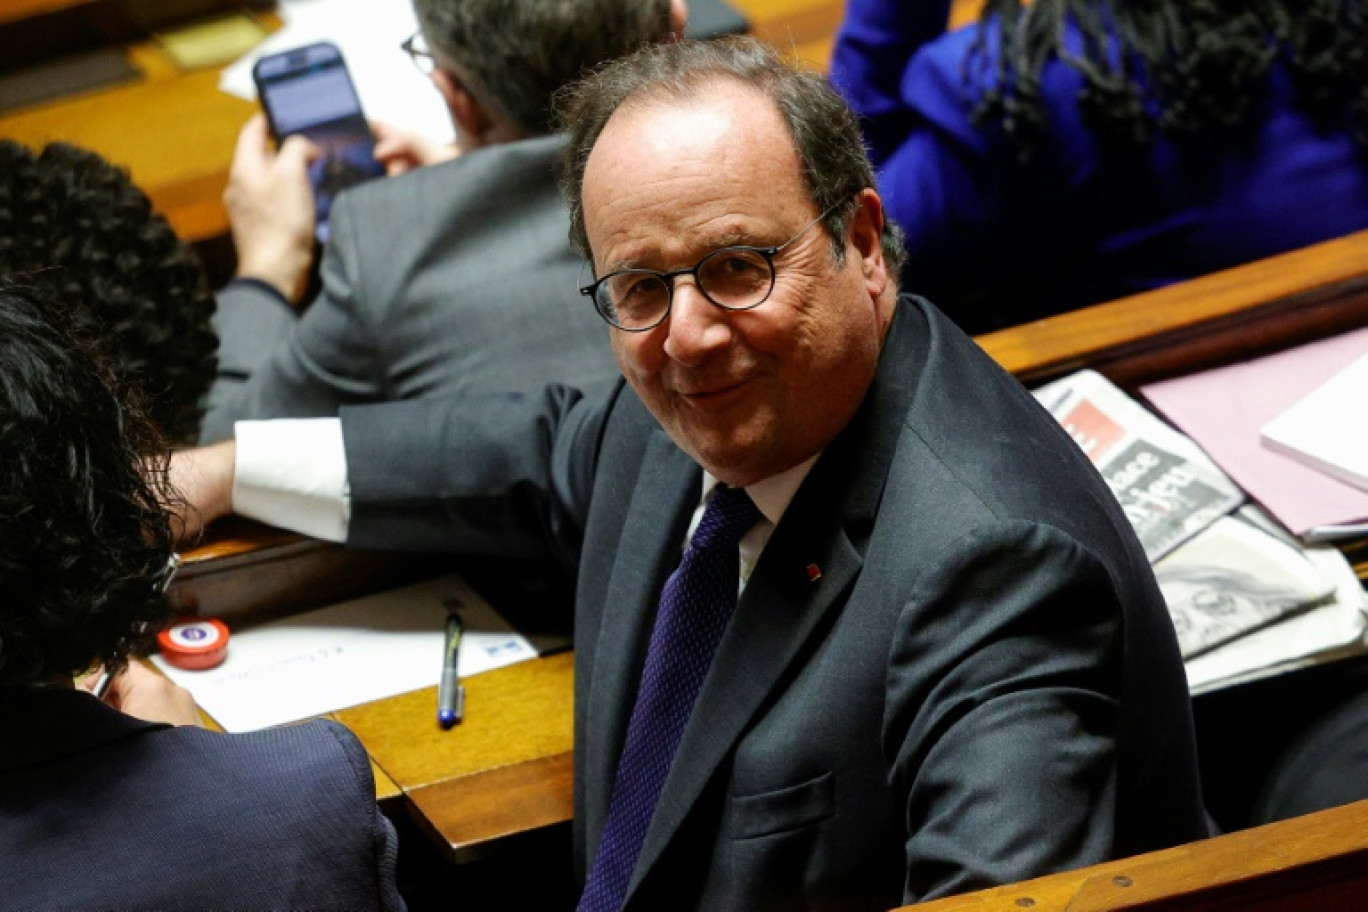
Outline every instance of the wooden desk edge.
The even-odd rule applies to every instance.
[[[909,912],[946,912],[971,909],[980,912],[1017,912],[1028,907],[1033,912],[1095,912],[1125,909],[1239,909],[1260,898],[1271,900],[1351,880],[1368,890],[1368,800],[1172,848],[1004,886],[904,907]]]
[[[1262,350],[1348,329],[1368,315],[1368,309],[1344,306],[1346,297],[1368,297],[1368,231],[1364,231],[1128,297],[976,337],[978,344],[1002,366],[1027,384],[1045,380],[1085,367],[1122,367],[1125,374],[1138,372],[1125,362],[1144,361],[1152,371],[1158,361],[1155,352],[1189,345],[1195,338],[1236,357],[1250,357]],[[1198,352],[1196,357],[1170,359],[1161,369],[1169,374],[1190,368],[1209,352]]]
[[[407,794],[414,820],[437,844],[446,846],[448,859],[458,864],[476,860],[496,848],[501,849],[519,836],[569,822],[573,814],[573,751],[565,752],[479,772],[410,790]]]

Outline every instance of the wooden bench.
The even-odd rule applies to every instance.
[[[1110,909],[1142,912],[1347,912],[1368,907],[1368,800],[1341,807],[1173,848],[1023,882],[904,907],[909,912],[1099,912]]]

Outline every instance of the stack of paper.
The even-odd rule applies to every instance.
[[[1368,493],[1261,444],[1259,429],[1368,352],[1368,327],[1260,358],[1141,387],[1143,395],[1206,451],[1234,480],[1292,532],[1310,541],[1321,538],[1320,532],[1338,526],[1352,533],[1368,516]],[[1336,427],[1352,419],[1352,412],[1364,413],[1361,405],[1335,418]]]
[[[1365,593],[1341,552],[1329,547],[1308,547],[1289,535],[1266,512],[1251,504],[1230,513],[1244,499],[1241,491],[1194,442],[1165,424],[1099,374],[1084,370],[1036,390],[1036,395],[1096,465],[1131,522],[1154,567],[1184,657],[1191,690],[1201,692],[1358,652],[1364,648]]]
[[[1265,445],[1358,488],[1368,490],[1368,356],[1362,356],[1261,428],[1261,440]]]

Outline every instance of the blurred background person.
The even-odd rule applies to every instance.
[[[430,76],[451,114],[461,153],[380,127],[376,153],[398,177],[370,182],[341,194],[330,215],[330,236],[321,260],[321,293],[298,313],[314,251],[313,201],[306,174],[312,150],[305,140],[288,140],[275,152],[264,118],[249,120],[239,139],[225,196],[239,259],[237,276],[221,293],[216,323],[223,342],[219,375],[201,437],[205,443],[229,437],[236,419],[333,415],[342,404],[476,392],[530,392],[555,379],[588,389],[605,388],[618,375],[598,318],[576,292],[587,274],[568,243],[569,219],[555,180],[555,160],[564,140],[551,127],[551,95],[586,71],[646,43],[682,34],[686,11],[681,0],[414,0],[421,31],[403,47]]]
[[[909,256],[903,272],[904,288],[927,296],[969,332],[976,333],[1135,293],[1368,227],[1368,0],[1164,0],[1106,3],[1095,0],[987,0],[980,22],[945,35],[950,0],[850,0],[834,51],[831,76],[862,118],[888,211],[906,233]]]
[[[165,507],[175,499],[166,482],[166,451],[138,408],[120,403],[110,376],[58,323],[81,311],[69,301],[59,308],[35,289],[0,282],[0,499],[0,742],[0,870],[6,908],[208,909],[217,908],[403,909],[394,881],[394,833],[377,807],[366,751],[346,729],[330,720],[242,735],[226,735],[198,729],[195,704],[187,692],[129,659],[170,616],[163,593],[173,546]],[[115,675],[104,700],[73,684],[73,677],[99,667]]]
[[[65,309],[80,332],[101,339],[114,380],[139,391],[155,424],[175,443],[194,442],[199,426],[203,399],[215,375],[217,342],[211,323],[215,303],[196,253],[178,237],[125,172],[91,150],[55,142],[36,152],[12,140],[0,140],[0,273],[49,292],[54,305]]]

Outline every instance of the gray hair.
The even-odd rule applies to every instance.
[[[571,208],[571,241],[581,254],[590,256],[583,211],[582,184],[589,153],[613,113],[629,101],[670,99],[685,100],[704,97],[710,82],[731,79],[752,87],[769,97],[785,121],[802,166],[804,181],[815,211],[835,210],[824,220],[838,264],[844,257],[844,240],[856,206],[856,193],[875,186],[874,174],[855,114],[821,75],[786,62],[771,48],[751,38],[738,37],[707,41],[689,41],[646,47],[604,66],[556,96],[556,113],[570,140],[562,159],[562,187]],[[900,230],[885,218],[881,245],[891,275],[897,276],[905,257]]]
[[[420,29],[440,68],[450,71],[494,117],[523,135],[542,135],[552,131],[551,95],[598,65],[628,53],[643,44],[664,39],[671,33],[670,0],[413,0]]]

